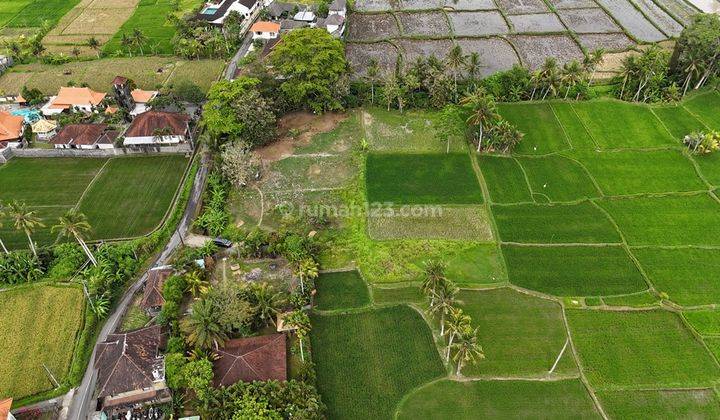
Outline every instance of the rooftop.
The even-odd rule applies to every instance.
[[[82,145],[93,145],[97,143],[100,138],[104,135],[108,127],[108,124],[70,124],[63,127],[50,141],[51,144]]]
[[[155,307],[161,306],[166,302],[162,295],[162,290],[165,280],[173,274],[173,269],[169,266],[164,266],[162,267],[156,267],[148,271],[148,277],[143,292],[143,297],[140,303],[140,307],[146,310]]]
[[[21,135],[24,121],[24,117],[20,116],[14,116],[4,111],[0,111],[0,141],[6,141],[18,139]]]
[[[279,23],[264,21],[258,21],[252,25],[250,31],[253,32],[272,32],[276,33],[280,31],[280,25]]]
[[[57,109],[66,109],[72,106],[85,106],[90,105],[95,106],[100,104],[107,94],[93,91],[89,88],[65,87],[61,87],[57,96],[52,101],[48,108]]]
[[[213,363],[214,379],[214,386],[228,386],[241,381],[249,382],[254,381],[279,380],[287,380],[287,365],[286,358],[287,354],[286,343],[286,338],[284,334],[274,334],[270,335],[251,337],[229,340],[225,343],[225,347],[216,352],[218,359]]]
[[[169,129],[166,135],[174,135],[176,136],[185,135],[188,128],[189,117],[185,114],[155,111],[149,111],[138,115],[134,120],[125,134],[125,137],[150,137],[156,135],[156,130],[160,130]]]

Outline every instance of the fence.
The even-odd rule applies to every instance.
[[[191,153],[192,151],[190,144],[185,143],[175,146],[154,146],[138,148],[86,149],[42,149],[8,148],[0,150],[0,164],[4,164],[13,157],[45,158],[60,157],[79,157],[96,158],[129,155],[154,154],[161,154],[165,153],[172,154]]]

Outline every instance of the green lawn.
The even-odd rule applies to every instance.
[[[499,248],[494,244],[475,244],[464,249],[453,255],[444,255],[443,259],[447,259],[448,264],[446,275],[457,284],[462,285],[473,285],[494,284],[506,281],[507,277]]]
[[[598,183],[605,194],[609,196],[626,195],[645,193],[659,193],[697,191],[707,190],[708,186],[699,178],[690,160],[679,151],[667,150],[656,151],[620,151],[600,153],[586,153],[577,155]]]
[[[555,302],[523,294],[508,288],[480,291],[462,290],[457,297],[463,303],[459,306],[472,318],[474,328],[479,326],[479,341],[483,348],[486,357],[475,365],[468,365],[462,370],[465,376],[493,377],[498,376],[521,377],[545,377],[558,356],[566,341],[566,334],[560,305]],[[570,353],[566,352],[555,371],[558,374],[571,374],[577,372]]]
[[[670,299],[678,304],[688,306],[710,304],[720,304],[720,263],[720,250],[690,249],[662,249],[640,248],[632,251],[638,260],[651,281],[659,292],[664,292],[668,294]]]
[[[597,143],[604,149],[663,147],[678,145],[678,143],[647,106],[607,100],[581,102],[573,103],[573,107]]]
[[[585,374],[592,385],[608,389],[615,387],[651,388],[656,387],[704,387],[720,379],[720,369],[707,351],[686,328],[677,314],[661,310],[622,312],[568,310],[566,314],[569,322],[574,343],[580,356]]]
[[[690,99],[684,102],[684,106],[692,113],[696,116],[707,126],[715,130],[720,130],[720,115],[717,111],[720,107],[720,94],[716,91],[710,92],[694,96]]]
[[[53,385],[44,369],[43,364],[50,370],[59,382],[63,382],[70,366],[77,334],[82,325],[84,298],[82,291],[79,287],[61,287],[42,285],[35,285],[0,292],[0,340],[3,344],[0,348],[0,359],[3,365],[3,373],[0,377],[0,395],[9,396],[18,399],[52,389]]]
[[[532,191],[537,202],[558,202],[575,201],[587,198],[599,197],[600,193],[585,170],[576,162],[566,157],[555,155],[539,158],[517,158],[526,174]]]
[[[578,380],[552,381],[548,382],[534,381],[484,381],[460,382],[443,380],[424,387],[416,391],[407,398],[400,407],[398,418],[403,420],[430,419],[519,419],[541,418],[550,419],[593,419],[602,418],[595,410],[593,402],[582,383]]]
[[[367,197],[369,203],[420,204],[471,204],[482,203],[483,199],[480,187],[468,156],[464,154],[378,154],[370,153],[367,158],[366,173]]]
[[[358,272],[354,270],[350,271],[327,273],[321,274],[316,281],[317,294],[315,301],[317,310],[333,310],[358,308],[366,306],[370,304],[370,295],[366,284]]]
[[[536,243],[536,244],[553,243],[620,243],[621,239],[615,227],[601,210],[588,201],[572,205],[536,205],[526,204],[509,206],[505,205],[491,207],[493,212],[501,240],[507,242]]]
[[[551,107],[548,103],[538,103],[526,104],[498,104],[498,111],[500,115],[511,123],[524,134],[523,140],[514,151],[519,154],[525,154],[540,155],[565,150],[570,148],[565,134]]]
[[[630,245],[720,245],[720,204],[707,194],[680,196],[650,197],[600,201],[599,205],[607,210],[618,225]]]
[[[403,305],[357,313],[342,315],[316,315],[312,317],[311,341],[317,374],[317,386],[328,408],[327,417],[335,419],[391,419],[398,404],[404,395],[412,389],[446,374],[426,323],[415,310]]]
[[[94,239],[110,239],[143,235],[155,228],[162,220],[173,198],[187,163],[187,159],[179,155],[166,155],[149,157],[126,157],[107,159],[83,158],[49,158],[45,159],[13,158],[6,165],[0,166],[0,177],[7,181],[7,187],[0,190],[0,202],[15,200],[26,203],[41,218],[44,225],[33,233],[33,240],[42,245],[53,244],[58,234],[51,234],[51,228],[62,214],[75,207],[87,216],[93,228],[90,237]],[[6,217],[0,231],[7,246],[11,248],[27,248],[27,239],[23,233],[15,230]]]
[[[525,177],[523,174],[522,168],[516,159],[503,157],[482,156],[478,158],[480,168],[488,188],[491,202],[496,203],[512,203],[533,202],[532,195]]]
[[[100,175],[89,188],[79,207],[79,211],[87,215],[90,222],[94,228],[92,239],[106,239],[138,236],[148,233],[160,224],[172,201],[188,162],[183,155],[165,155],[167,156],[133,157],[110,160]]]
[[[637,268],[621,246],[592,247],[588,246],[576,246],[536,247],[503,245],[502,249],[507,263],[509,279],[512,283],[525,288],[559,296],[587,296],[625,294],[645,290],[647,286]]]
[[[713,389],[698,389],[696,390],[664,390],[599,392],[598,396],[605,411],[611,418],[624,419],[648,419],[646,420],[677,418],[692,419],[701,419],[720,418],[720,402]]]

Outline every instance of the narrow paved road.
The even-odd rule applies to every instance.
[[[188,203],[182,219],[163,251],[156,258],[151,266],[165,265],[173,252],[181,243],[191,224],[196,211],[200,203],[208,171],[207,164],[209,160],[208,155],[204,154],[201,159],[201,165],[196,175]],[[96,354],[94,349],[81,384],[76,390],[66,418],[72,420],[86,420],[95,410],[93,395],[96,386],[97,372],[93,367]],[[108,335],[115,331],[121,321],[122,317],[136,292],[140,290],[147,280],[147,271],[127,290],[116,308],[106,321],[97,339],[97,343],[105,341]]]

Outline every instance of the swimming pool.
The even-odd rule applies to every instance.
[[[216,13],[218,9],[218,7],[207,7],[200,13],[207,15],[211,15]]]

